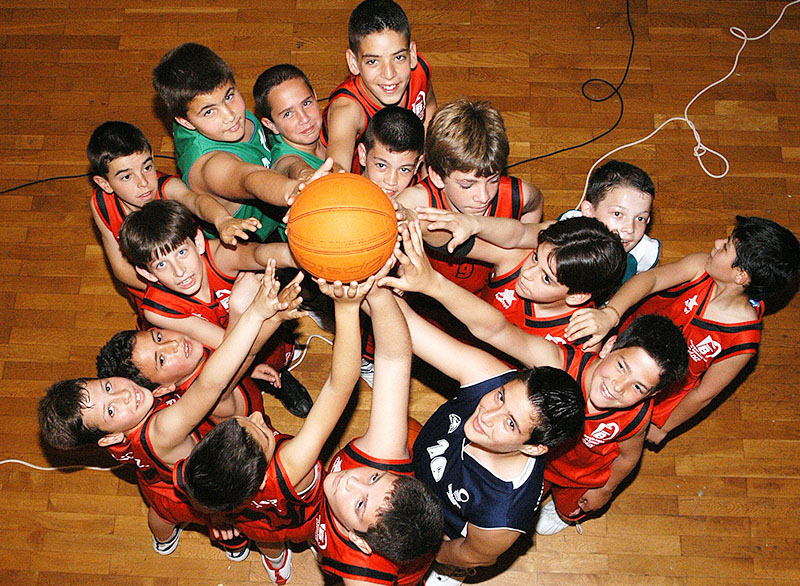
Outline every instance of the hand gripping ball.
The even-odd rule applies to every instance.
[[[291,252],[301,267],[314,276],[330,281],[338,280],[345,282],[364,280],[379,270],[393,253],[398,231],[395,211],[389,198],[380,188],[367,178],[349,173],[334,173],[311,182],[299,195],[290,209],[286,231]]]

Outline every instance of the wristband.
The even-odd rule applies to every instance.
[[[457,258],[461,258],[466,257],[473,247],[476,239],[474,234],[462,243],[458,245],[451,254],[447,249],[447,247],[452,238],[446,243],[440,246],[433,246],[426,243],[425,246],[431,250],[441,254],[450,255]]]

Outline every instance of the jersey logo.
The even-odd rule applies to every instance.
[[[338,455],[331,466],[330,471],[332,473],[341,471],[342,463],[342,459]]]
[[[590,435],[584,434],[582,441],[587,447],[591,448],[604,443],[614,438],[619,432],[619,426],[615,423],[601,423]]]
[[[229,310],[229,299],[231,290],[226,289],[222,289],[215,291],[216,298],[217,298],[222,306],[225,310]]]
[[[461,417],[455,414],[449,414],[450,423],[447,434],[451,434],[457,429],[461,422]]]
[[[694,307],[698,305],[697,299],[697,295],[695,295],[684,302],[684,314],[690,313]]]
[[[708,335],[696,345],[690,339],[688,345],[689,354],[692,360],[696,362],[702,361],[707,362],[716,356],[722,351],[722,345],[712,338],[711,335]]]
[[[427,448],[427,451],[431,459],[430,466],[432,476],[435,482],[439,482],[442,478],[446,468],[447,460],[443,454],[445,453],[449,446],[449,442],[443,439],[439,439],[436,444]]]
[[[465,279],[469,278],[472,274],[474,269],[474,265],[470,263],[462,263],[458,265],[456,272],[456,277],[461,279]]]
[[[545,339],[550,341],[556,344],[566,345],[568,343],[567,342],[564,338],[556,336],[552,336],[550,333],[546,333]]]
[[[278,499],[267,499],[259,501],[252,500],[251,503],[256,509],[260,509],[268,507],[272,507],[276,508],[278,513],[281,514],[282,512],[278,506]]]
[[[416,97],[414,102],[411,107],[411,109],[416,116],[422,121],[424,122],[426,109],[426,91],[420,90]]]
[[[317,517],[314,535],[315,542],[320,550],[327,550],[327,544],[326,525],[320,521],[320,517]]]
[[[209,321],[208,320],[205,316],[198,313],[192,312],[191,311],[191,315],[195,317],[197,317],[205,321]]]
[[[469,501],[470,496],[467,490],[463,488],[454,490],[452,484],[448,484],[447,496],[451,503],[459,509],[461,509],[461,503],[465,503]]]
[[[504,309],[509,309],[516,300],[515,291],[512,289],[504,289],[504,290],[496,294],[495,297],[499,303],[503,306]]]

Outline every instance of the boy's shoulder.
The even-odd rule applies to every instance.
[[[90,198],[90,207],[96,214],[105,227],[110,230],[115,237],[119,238],[119,232],[122,223],[129,212],[126,210],[122,200],[114,193],[108,193],[96,186]],[[167,199],[164,190],[165,185],[171,180],[177,177],[157,171],[157,189],[154,199]]]

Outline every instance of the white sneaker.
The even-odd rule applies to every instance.
[[[553,535],[567,528],[569,524],[561,519],[557,512],[553,501],[551,500],[540,508],[539,517],[535,527],[535,532],[540,535]]]
[[[249,547],[246,545],[240,549],[234,550],[225,550],[226,557],[233,562],[240,562],[244,561],[248,558],[250,551]]]
[[[471,568],[463,568],[435,563],[428,575],[425,582],[425,586],[458,586],[462,584],[467,577],[475,573],[475,570]]]
[[[365,357],[361,357],[361,363],[360,376],[372,389],[374,381],[374,362]]]
[[[153,534],[153,547],[156,552],[161,555],[169,555],[175,551],[179,543],[183,528],[180,526],[176,526],[171,536],[165,541],[159,541]]]
[[[279,586],[286,584],[292,578],[292,551],[288,548],[284,550],[283,563],[278,567],[274,567],[268,558],[262,553],[262,562],[272,582]]]

